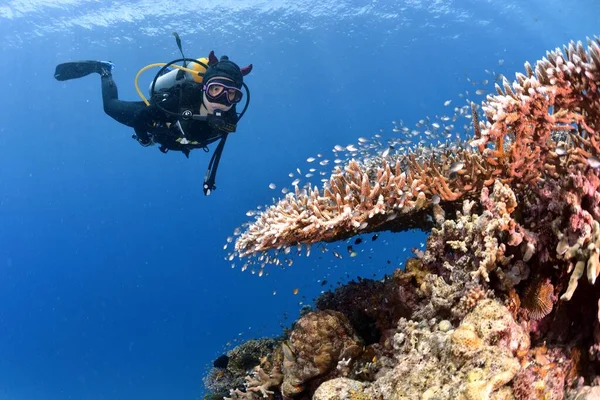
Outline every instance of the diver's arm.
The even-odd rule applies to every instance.
[[[216,148],[210,161],[208,167],[204,180],[203,189],[205,195],[210,195],[212,191],[216,189],[215,183],[217,170],[220,160],[225,143],[228,135],[224,134],[221,138],[217,147]]]
[[[159,110],[156,109],[156,107],[151,105],[139,110],[135,113],[133,127],[136,134],[132,137],[135,139],[141,144],[145,146],[152,144],[151,135],[149,131],[155,121],[159,121],[161,119]]]

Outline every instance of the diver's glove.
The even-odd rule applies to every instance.
[[[231,133],[236,131],[237,124],[233,123],[229,120],[225,118],[224,114],[220,110],[216,110],[213,114],[208,114],[206,118],[209,126],[213,129],[219,131],[226,133]]]
[[[158,110],[155,106],[148,106],[137,111],[134,116],[134,127],[135,134],[132,135],[132,138],[138,141],[144,148],[152,145],[155,143],[153,135],[149,132],[148,132],[158,119],[158,121],[164,118],[163,113]]]
[[[216,189],[216,186],[207,182],[205,182],[203,186],[203,191],[205,196],[209,196],[210,195],[212,191]]]
[[[138,141],[138,143],[144,147],[148,147],[154,144],[153,135],[147,132],[143,131],[138,131],[132,135],[132,138]]]

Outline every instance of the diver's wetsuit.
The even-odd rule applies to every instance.
[[[143,101],[126,101],[118,99],[118,90],[111,74],[103,74],[101,77],[101,81],[103,104],[105,113],[117,121],[127,126],[134,127],[139,126],[139,120],[136,124],[136,117],[139,117],[141,111],[148,107],[146,105]]]
[[[118,90],[110,72],[101,75],[103,105],[105,113],[120,123],[134,128],[138,139],[143,144],[149,143],[149,135],[153,136],[154,141],[161,145],[160,149],[164,152],[171,150],[182,151],[187,157],[191,149],[200,148],[208,150],[206,146],[223,137],[225,132],[217,128],[215,124],[207,123],[207,121],[185,120],[169,115],[154,105],[147,106],[143,101],[126,101],[118,99]],[[161,102],[163,108],[173,112],[179,113],[184,109],[199,110],[201,100],[199,84],[188,82],[158,93],[170,95],[166,101]],[[224,114],[223,122],[236,124],[237,118],[234,106],[230,111]],[[188,140],[186,144],[179,143],[182,136]]]

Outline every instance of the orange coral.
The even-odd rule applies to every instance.
[[[556,301],[554,294],[554,287],[548,280],[542,281],[534,282],[528,286],[525,292],[523,300],[523,306],[529,317],[534,320],[540,320],[551,312]]]

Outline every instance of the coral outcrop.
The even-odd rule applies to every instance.
[[[293,248],[309,250],[311,244],[341,240],[363,233],[417,227],[430,231],[425,249],[383,281],[359,280],[320,297],[315,303],[316,310],[302,317],[255,371],[248,371],[245,387],[231,387],[231,398],[338,399],[592,399],[600,386],[600,289],[596,285],[600,264],[600,37],[587,40],[587,49],[580,41],[549,52],[533,66],[528,63],[512,84],[505,79],[479,108],[472,103],[473,137],[459,145],[386,151],[361,160],[353,158],[342,167],[336,167],[326,185],[296,190],[258,214],[253,222],[240,229],[230,260],[238,258],[255,265],[282,264]]]

